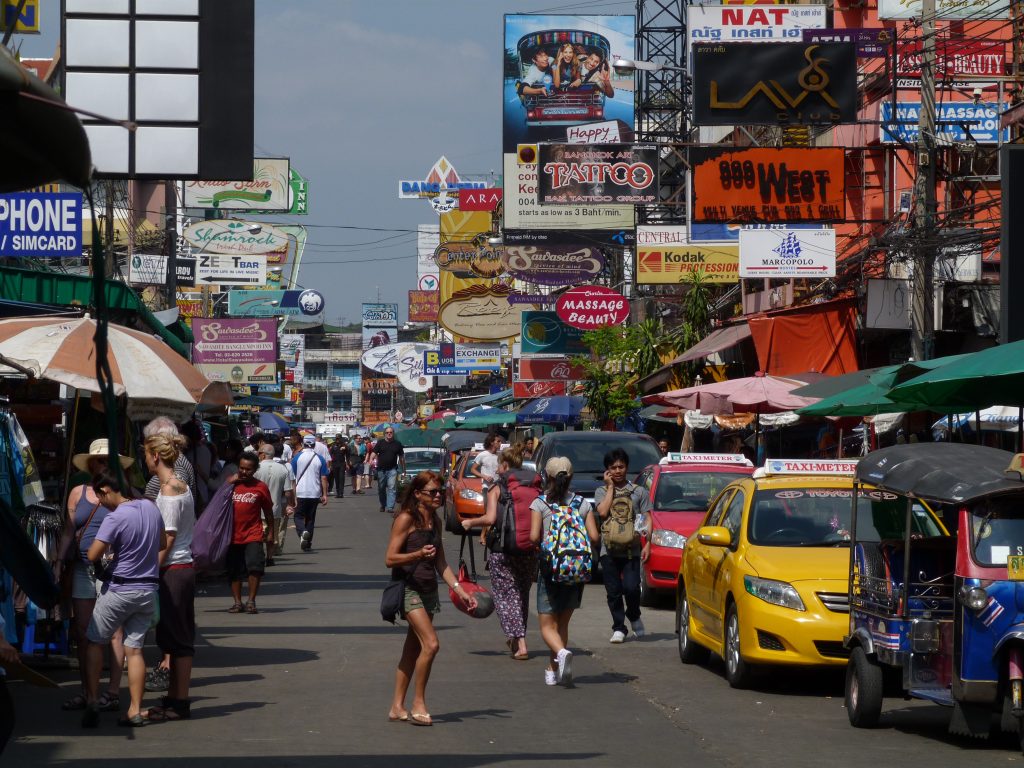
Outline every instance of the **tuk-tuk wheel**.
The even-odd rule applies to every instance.
[[[860,728],[872,728],[876,726],[880,717],[883,699],[883,690],[884,684],[882,667],[867,656],[862,647],[856,646],[852,650],[847,667],[845,689],[845,703],[851,725]]]

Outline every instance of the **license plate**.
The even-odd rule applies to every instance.
[[[1007,560],[1008,579],[1013,580],[1020,580],[1024,581],[1024,555],[1010,555]]]

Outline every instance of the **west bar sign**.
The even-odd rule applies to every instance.
[[[0,257],[55,257],[78,256],[82,255],[82,197],[80,193],[14,193],[0,195]]]

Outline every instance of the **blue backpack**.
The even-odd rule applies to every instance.
[[[544,499],[551,512],[548,529],[541,542],[541,557],[542,571],[547,578],[556,583],[581,584],[591,581],[593,568],[593,555],[584,520],[579,511],[584,499],[575,494],[568,504],[551,504]]]

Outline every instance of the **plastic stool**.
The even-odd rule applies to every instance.
[[[68,622],[39,618],[41,611],[30,600],[26,612],[26,623],[21,651],[22,653],[31,655],[36,653],[69,655]],[[47,622],[51,628],[47,633],[50,637],[49,642],[36,642],[36,628],[40,621]]]

